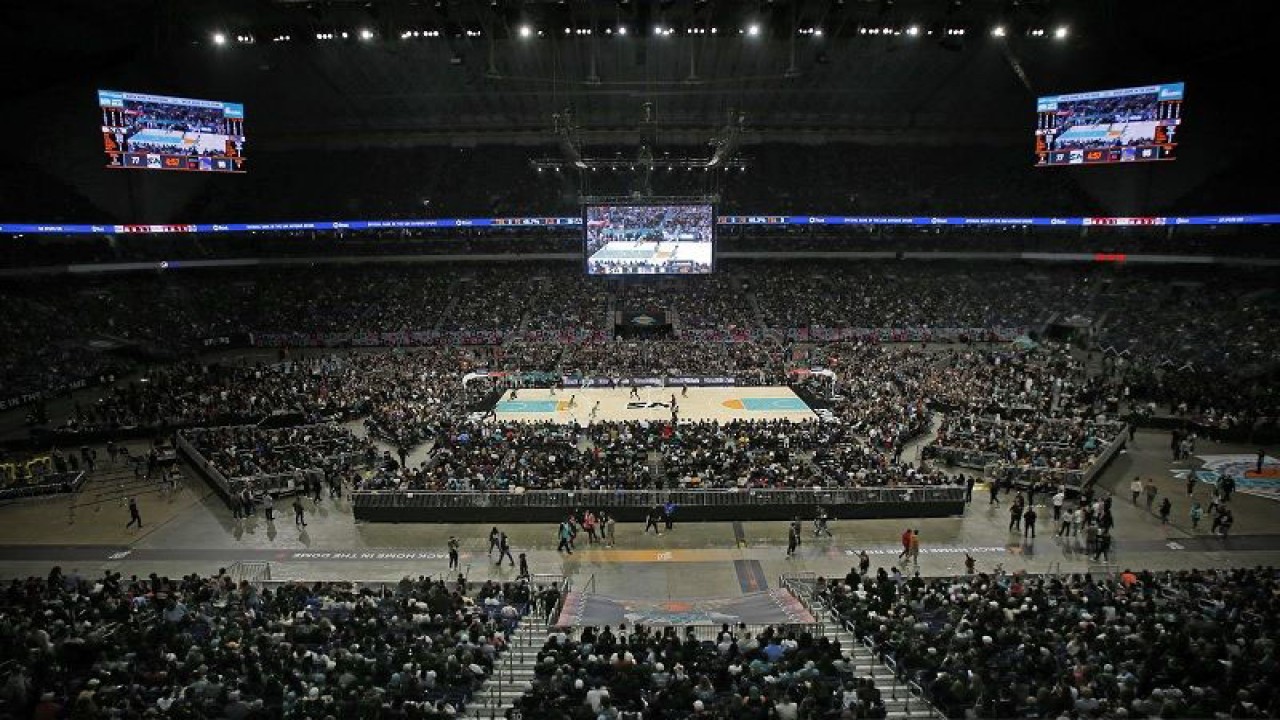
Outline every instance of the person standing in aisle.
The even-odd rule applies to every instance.
[[[797,531],[792,527],[788,527],[788,544],[786,553],[788,558],[790,558],[794,556],[797,549],[799,540]]]
[[[870,563],[870,558],[864,548],[859,554],[859,572],[860,576],[865,577],[869,571]]]
[[[265,495],[263,507],[266,519],[269,523],[274,523],[274,497],[272,493],[268,492]]]
[[[666,530],[669,532],[673,530],[674,516],[678,506],[673,501],[669,500],[663,505],[663,518],[664,516]]]
[[[510,566],[515,566],[515,561],[512,555],[508,535],[504,532],[500,534],[499,545],[499,556],[496,564],[500,566],[503,558],[506,557],[510,562]]]
[[[459,568],[459,552],[460,544],[455,536],[450,536],[447,547],[448,547],[449,569],[451,570]]]
[[[616,521],[611,515],[603,514],[602,525],[602,533],[608,547],[613,547],[615,543],[615,529]]]
[[[920,543],[919,530],[915,529],[912,533],[910,541],[908,561],[913,562],[918,568],[919,561]]]
[[[909,556],[912,537],[912,530],[909,528],[904,531],[901,537],[902,551],[899,556],[900,560]]]
[[[1032,506],[1029,505],[1023,516],[1023,533],[1025,538],[1035,539],[1036,535],[1036,528],[1037,514]]]
[[[517,576],[517,580],[525,580],[527,581],[531,579],[531,575],[528,567],[527,558],[525,553],[521,553],[519,556],[519,571]]]
[[[300,497],[295,496],[292,506],[295,514],[295,526],[306,527],[307,525],[305,518],[305,508]]]
[[[1161,519],[1161,523],[1167,525],[1169,521],[1169,517],[1171,513],[1172,504],[1169,498],[1165,497],[1161,502],[1159,514]]]
[[[1137,475],[1131,482],[1130,488],[1132,499],[1132,504],[1136,506],[1139,498],[1143,490],[1143,484],[1141,480]]]
[[[1063,507],[1065,503],[1066,497],[1065,487],[1060,487],[1052,499],[1053,515],[1053,521],[1060,521]]]
[[[493,551],[499,547],[500,531],[496,526],[493,526],[489,533],[489,545],[488,554],[492,556]]]

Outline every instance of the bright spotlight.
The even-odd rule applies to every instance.
[[[519,29],[519,34],[521,38],[527,38],[531,37],[532,33],[532,28],[527,25],[522,25]]]
[[[1005,26],[999,25],[1001,26],[995,26],[992,30],[992,36],[998,38],[1005,37],[1007,32]]]
[[[214,44],[218,45],[222,45],[226,44],[227,39],[225,34],[218,32],[214,33],[212,37]]]
[[[373,32],[366,28],[365,29],[361,29],[359,35],[361,40],[367,41],[373,39]]]
[[[1055,29],[1054,34],[1054,38],[1061,40],[1067,38],[1069,31],[1066,26],[1060,26]]]
[[[627,36],[627,30],[626,26],[619,26],[617,30],[617,34],[621,36]]]
[[[910,36],[918,36],[920,32],[920,28],[916,24],[908,27],[906,32]]]
[[[759,35],[760,31],[759,25],[752,23],[747,29],[747,35],[751,37],[755,37]]]
[[[823,36],[823,30],[820,28],[815,28],[812,34],[815,36],[819,37]]]

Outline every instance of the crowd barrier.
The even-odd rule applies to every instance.
[[[86,473],[82,471],[70,471],[59,473],[49,473],[38,476],[16,479],[0,488],[0,501],[4,501],[30,497],[75,492],[83,485],[86,479]]]
[[[357,491],[350,494],[356,520],[372,522],[518,523],[523,522],[553,523],[562,520],[571,512],[585,509],[604,510],[620,522],[641,522],[652,507],[670,502],[676,504],[676,522],[811,519],[820,504],[832,519],[857,519],[952,516],[964,513],[966,489],[962,486],[901,486],[897,487],[784,490],[767,489],[747,490],[540,490],[514,493],[500,492]]]

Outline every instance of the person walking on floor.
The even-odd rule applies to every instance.
[[[864,548],[859,554],[859,574],[864,577],[867,575],[870,565],[870,558]]]
[[[1072,510],[1068,510],[1060,516],[1060,526],[1056,536],[1059,537],[1064,537],[1069,535],[1072,524],[1072,520],[1074,516],[1074,512]]]
[[[305,508],[300,498],[295,496],[292,507],[295,515],[295,526],[306,527],[307,525],[305,518]]]
[[[656,506],[648,510],[646,517],[646,524],[644,530],[644,534],[647,534],[650,528],[653,529],[656,535],[661,536],[662,532],[659,528],[658,523],[661,511],[659,507]]]
[[[268,492],[265,496],[263,506],[266,519],[269,523],[274,523],[274,497],[272,493]]]
[[[900,560],[909,556],[913,534],[911,529],[909,528],[904,531],[901,537],[902,551],[898,557]]]
[[[521,553],[519,556],[519,569],[517,577],[517,580],[530,580],[531,576],[528,565],[527,558],[525,553]]]
[[[919,560],[920,545],[919,530],[917,529],[912,532],[909,548],[909,560],[918,566]]]
[[[1146,504],[1148,511],[1152,511],[1154,503],[1158,493],[1158,490],[1156,485],[1154,479],[1148,478],[1146,485]]]
[[[1016,503],[1009,508],[1010,520],[1008,530],[1010,532],[1016,532],[1021,530],[1022,513],[1023,509],[1021,505]]]
[[[505,557],[510,561],[510,565],[515,567],[515,561],[512,555],[508,535],[504,532],[500,534],[499,547],[499,556],[496,564],[501,566],[501,560]]]
[[[139,529],[142,527],[142,522],[136,497],[130,497],[128,500],[128,508],[130,516],[130,519],[126,526],[127,529],[136,523]]]
[[[678,506],[673,501],[669,500],[663,505],[663,514],[666,530],[669,532],[673,530],[674,518]]]
[[[1109,552],[1111,545],[1111,535],[1107,532],[1103,532],[1098,535],[1096,542],[1096,548],[1093,560],[1097,561],[1100,557],[1105,559],[1109,564],[1110,560]]]
[[[1198,529],[1198,524],[1203,516],[1203,509],[1200,502],[1196,501],[1193,505],[1190,511],[1190,516],[1193,529]]]
[[[999,505],[1000,503],[999,499],[1000,483],[999,479],[993,479],[989,484],[989,505]]]
[[[597,541],[597,520],[592,511],[587,510],[584,514],[582,525],[588,536],[589,544],[595,544]]]
[[[1060,487],[1056,494],[1052,497],[1053,517],[1053,521],[1060,521],[1062,511],[1066,498],[1065,488]]]
[[[1187,496],[1190,497],[1194,494],[1194,491],[1197,480],[1194,471],[1189,473],[1187,481]]]
[[[501,533],[497,527],[493,526],[490,531],[489,536],[489,542],[488,555],[491,557],[494,550],[498,548]]]
[[[788,528],[788,544],[786,553],[788,558],[793,557],[797,549],[799,541],[797,532],[792,528]]]
[[[1024,538],[1029,537],[1034,540],[1036,536],[1036,528],[1037,514],[1033,508],[1029,506],[1023,516],[1023,530]]]
[[[1143,490],[1143,484],[1141,480],[1137,475],[1130,483],[1130,487],[1132,498],[1132,504],[1136,506],[1139,498]]]
[[[459,552],[460,544],[455,536],[450,536],[447,547],[448,548],[449,570],[459,569]]]
[[[559,543],[557,547],[557,552],[566,552],[569,554],[574,554],[570,544],[571,530],[567,522],[562,522],[559,527],[558,533]]]
[[[1168,524],[1172,506],[1170,499],[1166,496],[1162,501],[1160,509],[1161,524]]]

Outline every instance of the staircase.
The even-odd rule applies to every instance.
[[[813,597],[816,578],[813,573],[797,573],[783,576],[780,581],[810,612],[821,626],[825,628],[825,636],[840,643],[841,648],[848,651],[852,660],[855,677],[871,677],[880,691],[886,710],[886,720],[907,720],[921,718],[939,719],[945,717],[922,697],[920,687],[896,674],[893,668],[875,656],[873,651],[852,634],[847,628]]]
[[[548,634],[548,627],[538,611],[533,611],[521,620],[515,632],[510,636],[507,649],[495,664],[494,672],[476,694],[467,707],[466,716],[478,720],[498,720],[506,717],[506,712],[523,693],[524,684],[533,681],[538,652],[545,642]]]

